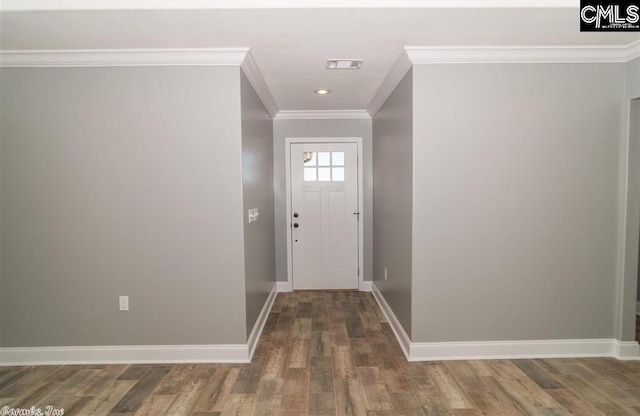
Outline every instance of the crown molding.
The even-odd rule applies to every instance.
[[[452,63],[586,63],[609,62],[626,62],[640,54],[640,41],[628,45],[618,46],[526,46],[522,47],[510,46],[462,47],[422,47],[406,46],[405,50],[410,61],[415,65],[425,64]]]
[[[272,117],[278,113],[278,109],[274,99],[253,57],[248,48],[210,48],[206,49],[196,48],[184,49],[116,49],[94,50],[0,50],[0,67],[103,67],[136,66],[200,66],[237,65],[241,67],[268,111]]]
[[[626,60],[629,61],[636,58],[640,57],[640,40],[637,41],[626,46]]]
[[[425,47],[407,46],[381,84],[367,108],[370,115],[374,116],[379,110],[412,65],[437,64],[503,63],[622,63],[640,57],[640,40],[627,45],[619,46],[544,46],[522,47],[504,46],[470,47]]]
[[[255,61],[251,52],[247,52],[245,58],[241,64],[241,67],[260,99],[272,118],[278,114],[279,110],[270,90]]]
[[[218,48],[202,49],[116,49],[94,50],[0,50],[0,67],[96,67],[119,66],[205,66],[228,65],[239,65],[244,61],[249,49],[245,48]]]
[[[407,54],[404,50],[397,59],[392,68],[386,76],[377,90],[367,108],[368,113],[372,118],[376,114],[411,67],[412,63]]]
[[[273,119],[280,120],[284,119],[289,120],[307,120],[350,119],[371,119],[371,117],[366,110],[320,110],[316,111],[312,110],[281,110]]]
[[[291,0],[2,0],[2,11],[39,11],[62,10],[175,10],[198,9],[279,9],[302,8],[542,8],[578,8],[580,3],[576,0],[309,0],[302,2]]]

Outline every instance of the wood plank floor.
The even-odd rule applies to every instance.
[[[279,293],[251,364],[115,365],[15,367],[0,367],[0,406],[24,408],[51,406],[65,408],[65,415],[141,416],[182,415],[188,416],[267,415],[293,416],[310,415],[361,415],[365,416],[418,415],[474,416],[485,415],[640,415],[640,362],[623,362],[612,359],[561,359],[472,361],[409,363],[406,359],[371,294],[358,292],[307,292]]]

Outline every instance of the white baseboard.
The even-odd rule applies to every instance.
[[[287,282],[276,282],[276,285],[278,285],[278,292],[290,292],[294,289],[293,288],[290,282],[286,281]],[[374,282],[368,281],[367,281],[360,282],[358,289],[361,292],[371,292],[371,284]]]
[[[624,341],[614,340],[614,352],[613,356],[620,360],[640,360],[640,345],[635,341]]]
[[[249,362],[249,355],[248,344],[228,344],[224,345],[152,345],[130,346],[97,346],[75,347],[45,347],[23,348],[0,348],[0,366],[60,365],[79,364],[146,364],[175,363],[244,363]]]
[[[0,348],[0,366],[87,364],[187,363],[246,363],[250,361],[278,291],[289,282],[278,282],[272,289],[246,344],[202,345],[103,346],[55,347]],[[634,341],[621,341],[613,339],[506,341],[466,342],[412,342],[375,284],[373,282],[372,289],[374,297],[380,306],[402,348],[405,355],[409,361],[535,358],[583,357],[613,357],[623,360],[640,360],[640,345]]]
[[[453,360],[515,359],[530,358],[562,358],[593,357],[614,357],[620,359],[639,359],[638,344],[634,342],[624,343],[614,339],[568,339],[566,340],[497,341],[469,342],[421,342],[411,343],[410,350],[410,361]]]
[[[260,314],[248,339],[247,345],[248,347],[248,358],[250,362],[260,337],[269,314],[274,302],[277,295],[277,285],[274,283],[271,291],[262,309]]]
[[[292,291],[292,286],[290,282],[288,281],[277,281],[276,283],[278,292],[288,292]]]
[[[293,291],[291,283],[288,281],[278,281],[276,282],[277,286],[277,291],[280,292],[289,292]],[[363,281],[359,283],[359,291],[370,292],[372,291],[372,282],[370,281]]]
[[[640,345],[634,341],[621,341],[614,339],[584,339],[550,340],[502,341],[462,342],[412,342],[377,287],[374,282],[373,287],[373,294],[390,324],[406,356],[408,361],[432,361],[535,358],[596,357],[612,357],[622,360],[640,360]]]
[[[157,345],[113,346],[32,347],[20,348],[0,348],[0,366],[60,365],[79,364],[152,364],[175,363],[246,363],[250,361],[277,293],[275,284],[257,320],[246,344],[200,345]]]
[[[410,362],[410,349],[411,341],[404,329],[389,306],[374,282],[372,282],[372,293],[377,302],[390,325],[406,357]]]

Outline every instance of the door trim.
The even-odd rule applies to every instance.
[[[358,174],[358,181],[357,185],[358,193],[358,210],[360,213],[360,220],[358,223],[358,267],[360,272],[358,278],[358,289],[361,291],[371,291],[371,282],[364,280],[364,261],[363,256],[364,252],[363,223],[364,223],[363,168],[363,141],[362,137],[315,137],[293,138],[289,137],[285,139],[285,162],[286,192],[286,222],[285,222],[287,241],[287,281],[279,285],[279,289],[286,285],[286,291],[292,291],[292,279],[293,269],[292,252],[291,219],[292,212],[291,201],[291,169],[290,162],[291,144],[297,144],[312,143],[316,144],[329,143],[357,143],[357,148],[358,164],[357,168]]]

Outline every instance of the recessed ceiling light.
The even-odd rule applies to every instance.
[[[332,92],[330,91],[332,90],[327,89],[318,89],[313,91],[319,95],[326,95]]]

